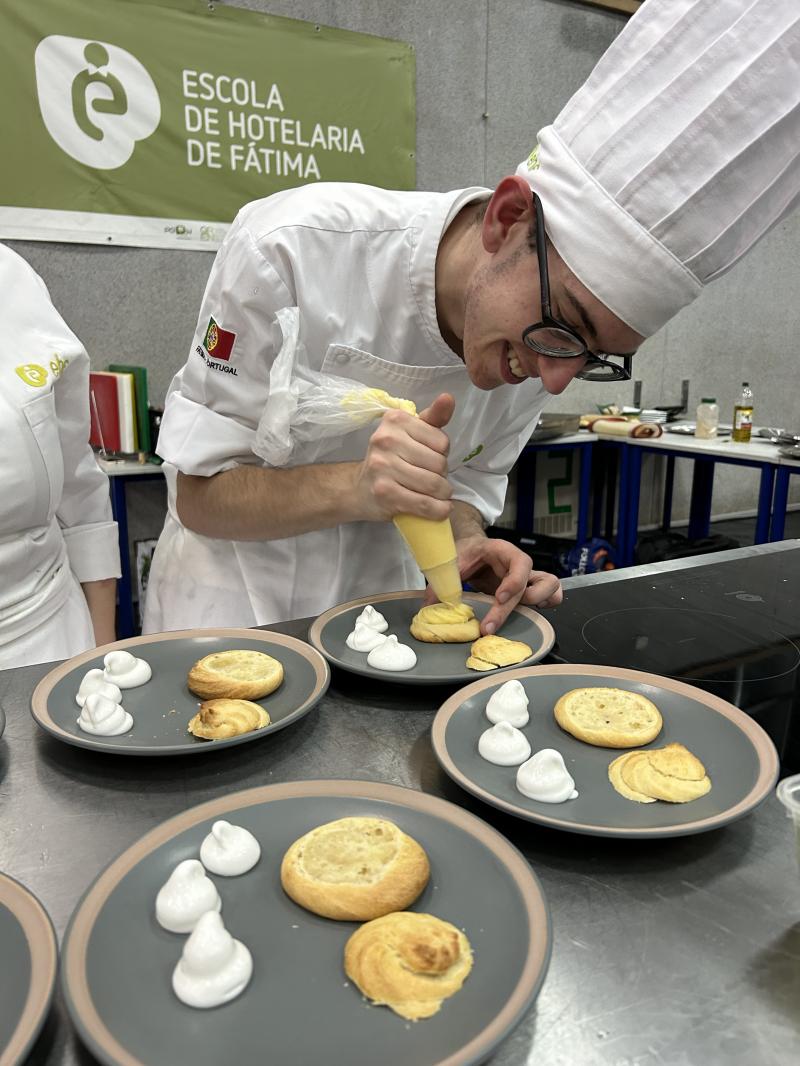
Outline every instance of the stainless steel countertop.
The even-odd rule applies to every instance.
[[[335,671],[331,688],[317,710],[270,739],[190,759],[116,757],[66,746],[40,731],[29,714],[30,694],[48,666],[0,672],[0,702],[9,720],[0,744],[0,868],[28,886],[46,906],[61,937],[73,908],[96,876],[113,858],[158,823],[199,802],[245,788],[295,779],[335,777],[380,780],[419,789],[462,805],[495,826],[526,855],[541,881],[553,915],[554,947],[549,972],[536,1005],[491,1061],[496,1066],[745,1066],[766,1066],[795,1060],[800,1036],[800,881],[791,824],[774,796],[743,821],[711,833],[669,840],[620,841],[559,833],[508,817],[466,795],[440,771],[428,741],[432,714],[451,690],[381,684]],[[36,1066],[95,1062],[77,1041],[59,996],[30,1062]],[[304,638],[305,621],[273,627]]]

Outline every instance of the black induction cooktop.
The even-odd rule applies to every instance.
[[[776,744],[785,773],[800,770],[800,545],[788,549],[715,561],[711,555],[706,563],[626,578],[622,570],[610,580],[568,588],[563,605],[548,614],[558,637],[550,658],[560,662],[616,665],[680,679],[717,695],[740,707],[760,723]]]

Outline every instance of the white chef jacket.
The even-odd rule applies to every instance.
[[[420,411],[444,390],[456,396],[456,413],[446,429],[450,439],[449,478],[456,498],[474,506],[489,523],[502,512],[509,470],[530,435],[548,395],[538,379],[483,392],[471,384],[463,361],[445,344],[438,327],[435,303],[435,268],[438,245],[446,226],[466,204],[488,197],[488,189],[474,188],[445,193],[387,191],[357,184],[307,185],[249,204],[237,216],[214,263],[201,309],[190,356],[170,387],[158,441],[168,486],[168,514],[151,567],[144,621],[145,632],[196,626],[256,625],[315,614],[350,598],[424,586],[422,576],[392,523],[356,522],[280,540],[249,542],[215,540],[185,529],[175,507],[176,470],[206,477],[242,464],[264,465],[252,449],[269,390],[269,370],[283,340],[274,313],[281,307],[298,306],[300,337],[312,368],[413,400]],[[292,455],[292,465],[362,460],[375,424],[340,437],[306,445]],[[221,341],[208,337],[212,319]]]
[[[89,444],[88,355],[53,306],[44,282],[25,260],[0,243],[0,296],[3,312],[3,343],[0,349],[0,617],[0,670],[66,657],[94,646],[93,626],[79,583],[120,576],[117,524],[112,520],[107,477],[99,468]]]

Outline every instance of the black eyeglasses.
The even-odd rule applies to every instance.
[[[542,320],[530,326],[523,332],[522,340],[529,349],[552,358],[574,358],[586,355],[586,362],[583,368],[576,376],[581,379],[595,381],[624,381],[631,379],[631,356],[636,353],[609,353],[623,359],[623,366],[609,360],[607,353],[593,353],[580,335],[567,325],[551,316],[549,279],[548,275],[546,238],[543,209],[540,199],[532,189],[533,210],[536,220],[536,246],[540,279]]]

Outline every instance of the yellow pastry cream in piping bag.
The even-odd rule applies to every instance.
[[[363,388],[351,392],[345,395],[339,402],[342,407],[359,413],[364,410],[366,404],[373,408],[376,404],[379,409],[375,411],[374,418],[380,417],[386,409],[400,409],[412,415],[417,415],[415,402],[391,396],[384,390],[376,388]]]
[[[434,520],[410,514],[398,514],[392,519],[411,551],[415,560],[440,602],[459,605],[462,597],[462,588],[453,533],[450,519]]]
[[[460,604],[462,597],[462,588],[453,533],[450,519],[434,520],[408,514],[398,514],[392,519],[412,553],[417,564],[441,603]],[[384,390],[373,388],[365,388],[348,394],[341,401],[342,407],[363,408],[364,403],[376,403],[384,410],[395,408],[416,416],[416,407],[413,401],[393,397]]]

